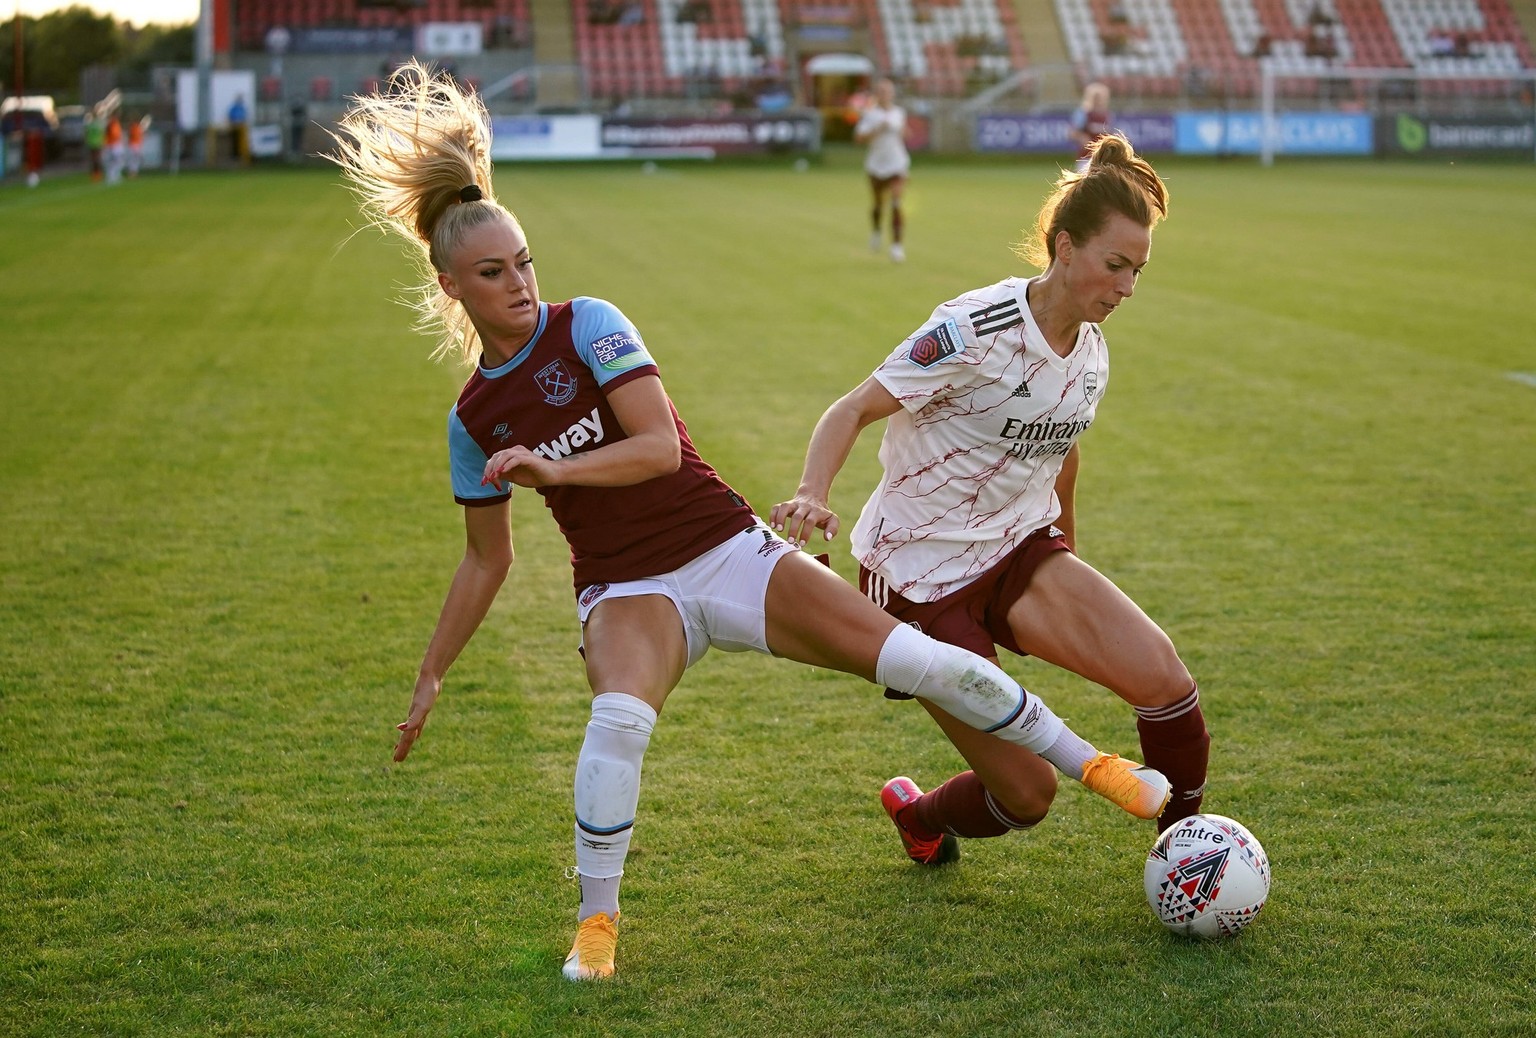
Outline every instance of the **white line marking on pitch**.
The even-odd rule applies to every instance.
[[[1536,374],[1515,371],[1517,372],[1507,372],[1506,377],[1511,380],[1535,387],[1536,387]]]

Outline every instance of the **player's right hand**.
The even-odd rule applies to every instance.
[[[799,548],[805,547],[813,530],[820,529],[824,532],[824,539],[830,541],[835,537],[840,525],[839,517],[828,506],[824,499],[801,491],[793,500],[776,504],[770,512],[769,521],[771,528],[783,534],[785,538]]]
[[[409,753],[414,743],[420,736],[428,715],[433,707],[441,689],[441,679],[421,673],[417,680],[407,720],[395,727],[400,733],[393,755],[394,762],[402,762]]]

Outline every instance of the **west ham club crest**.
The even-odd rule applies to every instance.
[[[538,371],[534,377],[536,385],[544,395],[546,403],[555,406],[561,406],[571,401],[577,393],[577,380],[561,359],[556,359]]]

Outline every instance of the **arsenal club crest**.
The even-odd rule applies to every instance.
[[[561,359],[556,359],[538,371],[534,377],[537,386],[544,395],[546,403],[555,406],[561,406],[570,402],[577,393],[577,380]]]

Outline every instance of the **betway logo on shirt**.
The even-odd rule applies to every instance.
[[[588,416],[582,418],[575,424],[571,426],[560,436],[534,448],[532,452],[552,461],[568,456],[588,443],[600,443],[605,437],[598,409],[594,408]]]

